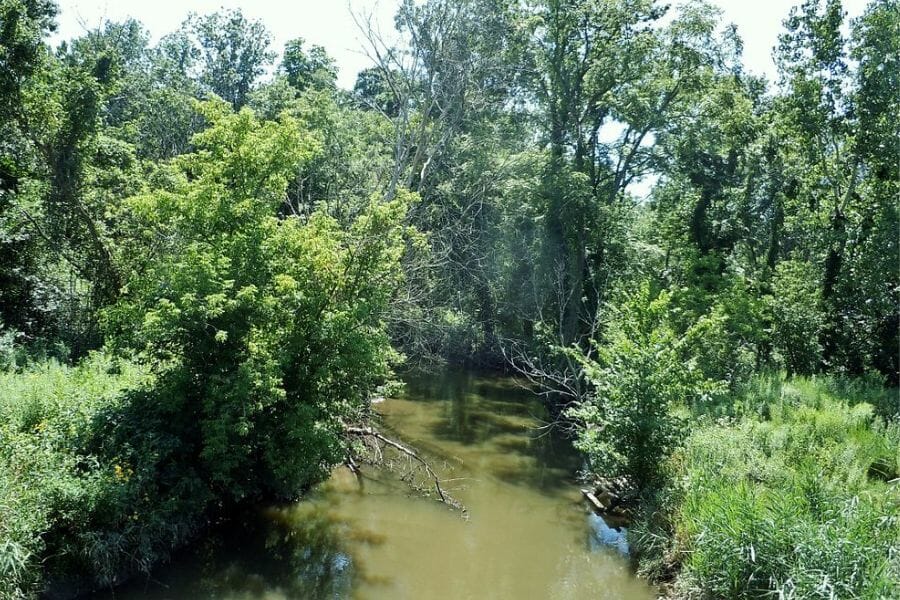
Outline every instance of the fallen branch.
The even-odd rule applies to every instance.
[[[467,512],[463,505],[445,493],[440,484],[440,480],[435,472],[427,462],[413,450],[402,444],[385,436],[372,428],[356,427],[348,426],[344,428],[345,433],[353,435],[371,437],[397,450],[405,455],[421,464],[425,471],[432,479],[440,501],[464,512]]]
[[[361,472],[352,455],[352,454],[348,453],[346,459],[345,463],[349,470],[358,478],[361,476]]]

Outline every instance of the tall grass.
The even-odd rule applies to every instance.
[[[85,451],[98,415],[118,402],[123,391],[137,386],[148,378],[146,370],[135,364],[96,355],[73,368],[52,361],[32,365],[19,372],[0,372],[0,598],[8,599],[29,597],[37,593],[43,585],[42,576],[47,567],[48,545],[62,539],[57,533],[77,529],[113,497],[124,484],[127,473]]]
[[[645,557],[644,570],[660,575],[666,567],[678,573],[673,589],[681,596],[705,598],[900,598],[900,425],[893,415],[897,390],[886,390],[875,383],[824,378],[791,378],[771,375],[755,377],[737,397],[724,418],[704,417],[670,463],[670,487],[660,491],[635,529],[635,546]]]

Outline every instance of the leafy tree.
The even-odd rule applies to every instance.
[[[164,160],[191,151],[190,140],[204,125],[202,117],[195,109],[193,101],[202,95],[201,86],[192,76],[196,68],[200,52],[186,32],[182,30],[163,37],[156,46],[146,51],[146,85],[142,92],[142,105],[130,125],[134,133],[133,142],[140,157],[152,160]]]
[[[42,68],[23,81],[17,97],[21,100],[14,121],[22,132],[21,156],[28,169],[21,172],[21,192],[6,197],[14,209],[9,214],[11,227],[20,239],[29,239],[43,252],[29,267],[27,275],[33,291],[43,305],[45,335],[53,331],[53,321],[68,321],[68,326],[57,332],[77,355],[99,344],[93,311],[117,297],[119,278],[107,220],[113,213],[107,194],[134,185],[134,161],[129,149],[101,135],[102,127],[120,125],[119,110],[107,104],[121,86],[125,53],[132,57],[140,54],[139,28],[133,24],[119,28],[110,26],[60,49],[56,58],[46,53]],[[132,34],[130,41],[114,44],[126,31]]]
[[[576,420],[577,428],[576,446],[588,457],[590,471],[609,477],[627,476],[638,489],[646,490],[662,477],[665,460],[684,436],[686,424],[678,412],[686,403],[720,387],[717,383],[706,379],[693,361],[686,361],[685,348],[691,336],[678,336],[667,323],[670,297],[664,293],[654,298],[647,284],[618,303],[608,328],[605,343],[599,347],[596,359],[575,353],[593,387],[591,395],[568,410],[568,415]]]
[[[861,341],[876,338],[897,340],[896,298],[888,300],[896,284],[897,246],[881,236],[885,229],[896,228],[896,203],[887,199],[897,195],[896,178],[887,177],[882,158],[874,158],[870,148],[896,148],[896,129],[893,135],[877,123],[896,122],[897,102],[887,90],[891,69],[873,70],[872,57],[878,62],[900,49],[900,39],[889,23],[896,23],[897,3],[873,3],[848,41],[841,32],[844,15],[839,2],[809,2],[791,14],[779,50],[780,69],[787,91],[778,108],[782,126],[796,142],[788,156],[798,169],[794,199],[786,225],[810,257],[821,266],[820,292],[825,319],[820,335],[823,369],[844,369],[858,374],[874,364],[873,350]],[[884,263],[868,252],[873,237],[889,244],[879,253]],[[850,54],[862,59],[856,69],[849,63]],[[874,313],[866,310],[875,304],[863,298],[879,299]],[[868,278],[875,268],[882,285]]]
[[[367,110],[388,119],[393,127],[393,169],[384,193],[388,197],[404,186],[416,190],[422,200],[411,213],[412,224],[429,236],[429,253],[410,253],[407,262],[407,302],[395,312],[393,333],[416,357],[452,355],[464,360],[475,357],[495,361],[500,357],[497,332],[499,299],[495,292],[504,255],[490,252],[499,238],[501,188],[512,179],[504,169],[510,153],[523,148],[532,134],[519,107],[510,111],[510,90],[517,77],[517,48],[521,41],[516,25],[516,7],[493,0],[468,0],[464,2],[435,1],[422,4],[402,2],[395,20],[403,45],[387,48],[375,31],[368,34],[377,65],[359,74],[354,98]]]
[[[399,109],[397,101],[389,86],[388,80],[377,67],[370,67],[360,71],[357,75],[353,90],[353,94],[363,108],[376,110],[390,118],[398,117]],[[397,74],[391,74],[392,79]]]
[[[346,230],[324,214],[315,214],[307,221],[294,217],[279,219],[275,216],[293,172],[317,153],[318,145],[289,118],[260,124],[247,108],[234,115],[225,105],[212,103],[201,109],[211,126],[194,139],[198,152],[179,158],[170,185],[128,201],[135,236],[129,262],[131,275],[124,298],[107,312],[107,326],[116,345],[147,352],[158,368],[166,394],[158,406],[181,440],[198,440],[190,460],[196,460],[216,494],[236,499],[263,493],[289,497],[320,477],[344,454],[339,440],[343,422],[361,417],[373,390],[388,374],[392,356],[381,318],[399,278],[398,261],[403,250],[402,227],[405,199],[372,205]]]
[[[239,9],[201,16],[194,13],[182,27],[194,37],[199,53],[199,80],[204,87],[230,103],[236,110],[245,105],[252,89],[269,64],[274,60],[275,54],[269,50],[270,34],[261,22],[247,20]],[[185,60],[189,55],[182,53]]]
[[[46,59],[46,47],[43,42],[44,35],[55,29],[54,17],[57,11],[56,5],[51,1],[39,0],[4,0],[0,6],[0,23],[4,24],[0,32],[0,46],[4,50],[0,55],[0,113],[5,121],[14,117],[18,110],[18,104],[22,101],[21,92],[23,83],[39,69]]]
[[[3,0],[0,4],[0,105],[0,321],[9,327],[31,333],[41,332],[45,316],[40,296],[40,286],[33,276],[38,269],[40,249],[36,237],[22,222],[21,214],[16,209],[23,185],[35,167],[29,142],[29,121],[26,117],[28,81],[44,68],[51,57],[42,39],[54,26],[55,4],[48,1]]]
[[[762,92],[762,84],[737,72],[721,74],[710,80],[695,109],[673,119],[657,142],[666,158],[661,182],[654,192],[654,210],[659,228],[654,236],[665,252],[665,280],[686,290],[677,301],[688,314],[698,319],[715,305],[735,274],[750,278],[750,293],[759,299],[773,293],[773,306],[786,307],[799,299],[777,298],[778,290],[792,289],[778,271],[780,261],[809,261],[803,273],[819,273],[815,316],[819,363],[816,370],[845,370],[856,374],[875,367],[888,377],[895,377],[894,357],[879,350],[897,343],[895,302],[897,246],[887,232],[896,230],[897,204],[886,199],[896,193],[895,178],[886,178],[885,153],[868,150],[897,146],[885,125],[898,106],[883,93],[890,80],[873,64],[883,62],[891,45],[898,43],[886,27],[893,4],[875,4],[855,25],[850,39],[842,35],[843,13],[838,2],[807,2],[786,21],[787,29],[778,52],[783,91],[768,98]],[[756,345],[760,364],[767,360],[767,349],[773,344],[786,349],[777,335]],[[793,329],[793,324],[774,322],[772,333]],[[807,371],[812,367],[804,360],[790,368]],[[847,58],[869,56],[872,62],[858,61],[858,67]],[[798,346],[794,349],[807,356],[811,353]],[[774,319],[789,316],[780,309]]]
[[[551,301],[561,305],[559,329],[566,344],[579,341],[603,297],[620,259],[615,240],[598,238],[594,233],[607,228],[599,219],[607,208],[628,198],[624,193],[630,183],[652,165],[653,154],[644,142],[687,105],[720,60],[728,59],[731,40],[715,38],[714,15],[701,5],[690,5],[667,28],[657,31],[650,25],[663,16],[663,10],[652,2],[620,2],[601,10],[591,2],[552,2],[542,3],[533,30],[532,54],[538,78],[531,84],[547,125],[544,135],[550,155],[541,192],[546,231],[548,267],[559,287]],[[612,142],[601,142],[601,130],[620,129]]]
[[[305,41],[300,37],[287,42],[284,49],[280,69],[285,75],[289,84],[300,92],[310,89],[334,89],[337,72],[334,60],[327,54],[324,48],[318,45],[312,45],[307,52],[304,48]]]

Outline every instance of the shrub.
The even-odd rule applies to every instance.
[[[824,322],[824,313],[821,306],[818,277],[810,263],[798,261],[784,261],[778,264],[772,283],[772,295],[768,298],[773,317],[772,342],[789,374],[809,374],[817,369],[822,356],[822,349],[819,342],[819,338]]]
[[[659,478],[664,461],[686,433],[685,421],[678,414],[678,408],[708,393],[722,390],[721,386],[706,379],[693,361],[686,361],[683,353],[686,337],[678,337],[667,323],[668,295],[664,293],[652,299],[649,287],[645,285],[616,308],[604,344],[598,345],[596,360],[573,351],[594,391],[587,399],[568,411],[579,427],[575,444],[587,457],[591,471],[606,476],[626,476],[643,489]]]
[[[201,111],[211,127],[194,137],[198,152],[178,158],[176,175],[167,186],[130,200],[129,217],[137,236],[159,241],[158,250],[150,256],[142,249],[131,256],[135,276],[127,283],[127,294],[104,315],[112,344],[148,354],[165,390],[150,418],[164,424],[177,440],[193,440],[185,461],[195,467],[217,496],[234,501],[263,494],[290,498],[326,474],[343,453],[340,438],[342,422],[355,419],[366,410],[369,394],[388,377],[393,356],[381,318],[400,279],[399,260],[404,248],[402,221],[408,195],[401,194],[392,202],[372,201],[346,230],[326,214],[314,213],[308,220],[297,217],[275,218],[289,179],[318,149],[292,119],[261,123],[247,109],[235,114],[222,104],[206,104]]]
[[[67,367],[52,361],[29,365],[20,372],[0,372],[0,598],[26,597],[41,589],[43,573],[56,570],[60,562],[52,560],[51,547],[66,547],[76,561],[88,551],[79,534],[87,523],[122,509],[114,504],[123,483],[113,465],[88,451],[86,442],[99,414],[117,406],[126,390],[135,389],[148,381],[147,370],[139,365],[97,354],[90,357],[77,367]]]
[[[766,334],[764,327],[767,320],[766,307],[758,298],[745,279],[733,275],[731,285],[716,296],[715,301],[709,309],[686,328],[685,353],[686,358],[692,358],[707,380],[726,382],[732,391],[746,381],[755,370],[760,359],[761,347],[765,345]]]

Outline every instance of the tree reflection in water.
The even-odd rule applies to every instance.
[[[367,576],[358,560],[347,550],[347,542],[377,544],[383,541],[380,536],[352,528],[346,521],[342,521],[318,503],[299,503],[291,506],[269,508],[221,525],[196,546],[176,556],[173,561],[150,580],[133,581],[117,591],[116,596],[139,597],[151,599],[182,597],[239,600],[259,598],[276,599],[334,599],[351,597],[354,586],[363,581],[377,584],[379,578]],[[180,579],[183,572],[193,574],[189,580]]]

